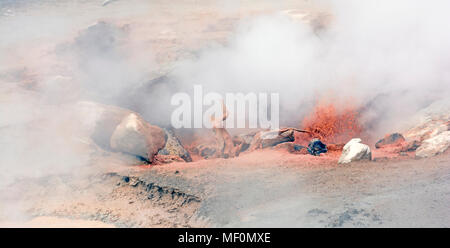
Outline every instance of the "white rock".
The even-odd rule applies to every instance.
[[[450,145],[450,131],[444,131],[446,132],[441,132],[441,133],[423,141],[421,145],[416,151],[416,156],[426,158],[424,157],[429,157],[442,153],[446,151]]]
[[[344,146],[342,154],[338,162],[339,164],[348,163],[355,161],[364,160],[371,160],[371,151],[368,145],[364,144],[361,143],[361,139],[359,138],[355,138],[351,140]]]

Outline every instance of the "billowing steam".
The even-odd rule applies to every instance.
[[[142,47],[142,42],[132,39],[128,26],[115,23],[107,18],[124,18],[119,14],[112,14],[102,9],[101,5],[82,10],[87,4],[61,2],[60,5],[45,1],[21,1],[0,3],[0,71],[0,171],[0,186],[4,186],[23,176],[30,177],[38,177],[56,173],[69,172],[91,163],[90,156],[92,149],[88,138],[83,131],[81,124],[88,121],[89,116],[80,116],[73,106],[78,100],[88,100],[120,106],[121,99],[125,92],[131,91],[146,82],[155,68],[151,49]],[[126,7],[131,13],[139,14],[148,6],[142,3],[140,11],[137,6]]]
[[[282,14],[256,17],[242,22],[227,43],[202,50],[196,59],[180,62],[173,72],[177,82],[186,90],[194,83],[204,84],[210,91],[227,92],[279,92],[282,111],[280,119],[282,124],[299,125],[302,116],[312,110],[312,105],[325,99],[337,106],[352,106],[358,109],[362,115],[361,120],[370,133],[375,136],[400,129],[411,114],[435,100],[447,96],[450,92],[450,76],[447,69],[450,64],[449,51],[450,33],[445,24],[450,20],[445,11],[449,4],[444,1],[439,1],[432,4],[421,1],[347,1],[331,4],[328,10],[331,16],[331,22],[322,30],[314,30],[312,26],[300,21],[296,21]]]

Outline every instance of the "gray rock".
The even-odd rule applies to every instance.
[[[395,133],[391,134],[378,141],[375,145],[376,149],[391,145],[399,144],[405,141],[405,138],[399,133]]]
[[[192,159],[188,151],[183,147],[181,143],[172,130],[164,129],[166,137],[166,142],[164,148],[158,152],[158,154],[163,155],[172,155],[177,156],[181,158],[185,161],[188,162],[192,162]]]
[[[280,133],[280,130],[271,130],[269,131],[262,131],[256,134],[252,141],[250,145],[249,150],[252,151],[256,149],[270,147],[275,146],[281,143],[287,142],[291,142],[295,140],[294,134],[294,130],[290,130]]]
[[[246,133],[237,135],[233,137],[233,143],[236,148],[237,146],[237,151],[238,153],[246,151],[250,146],[251,143],[257,132],[253,132],[251,133]]]
[[[312,140],[311,140],[309,144],[308,145],[307,151],[312,155],[317,156],[321,154],[321,153],[325,153],[329,150],[327,150],[327,146],[318,139],[317,138]]]
[[[204,145],[200,145],[196,147],[195,147],[192,152],[199,155],[204,158],[206,159],[215,157],[216,155],[216,148],[215,148],[211,146]]]

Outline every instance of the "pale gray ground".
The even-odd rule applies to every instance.
[[[71,176],[19,181],[12,185],[8,193],[2,192],[3,196],[9,196],[8,200],[14,199],[28,216],[48,216],[99,221],[121,227],[190,227],[203,226],[226,227],[448,227],[450,222],[450,156],[446,154],[430,159],[414,159],[358,163],[339,165],[323,158],[316,161],[305,155],[289,155],[265,151],[271,158],[257,159],[264,156],[260,151],[233,159],[224,159],[148,167],[116,167],[107,173],[94,174],[80,178]]]
[[[180,170],[181,175],[196,173],[195,180],[204,181],[200,185],[211,188],[209,192],[203,199],[197,213],[200,216],[208,218],[212,226],[239,227],[448,227],[450,222],[450,159],[448,155],[426,160],[409,160],[405,161],[357,163],[349,165],[315,165],[303,166],[287,159],[271,165],[261,162],[252,163],[248,165],[226,160],[201,170],[206,172],[189,172],[197,169],[188,167],[184,170]]]

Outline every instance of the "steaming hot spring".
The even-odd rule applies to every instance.
[[[332,1],[205,1],[145,1],[141,0],[89,1],[25,1],[0,1],[0,197],[0,226],[215,227],[311,227],[449,226],[450,126],[450,47],[450,33],[441,26],[449,22],[448,3],[432,4],[419,1],[361,1],[351,1],[345,4]],[[229,128],[221,124],[235,117],[236,110],[227,109],[228,102],[222,101],[220,116],[207,114],[208,94],[277,94],[279,102],[268,101],[268,110],[277,105],[278,126]],[[176,127],[172,121],[179,105],[174,96],[191,99],[192,109],[204,103],[203,114],[212,127]],[[199,84],[202,88],[202,102],[193,97]],[[194,111],[184,116],[194,124]]]
[[[217,128],[213,127],[210,131],[206,131],[187,134],[179,130],[171,130],[168,138],[176,140],[170,144],[176,144],[176,148],[165,148],[155,155],[156,163],[169,163],[175,160],[189,162],[205,159],[223,158],[229,159],[260,150],[268,150],[283,153],[295,154],[303,159],[320,162],[322,157],[336,160],[340,163],[346,163],[363,160],[369,161],[380,159],[403,159],[419,157],[429,157],[437,155],[446,151],[448,142],[447,138],[437,138],[448,130],[449,122],[441,119],[420,123],[421,127],[414,127],[406,130],[402,133],[396,132],[388,133],[376,139],[362,119],[364,109],[346,106],[342,108],[335,107],[332,103],[320,101],[313,108],[300,122],[298,126],[292,127],[285,127],[274,130],[246,130],[232,136],[225,128]],[[427,110],[432,111],[434,106],[430,106]],[[363,139],[367,144],[363,144]]]

